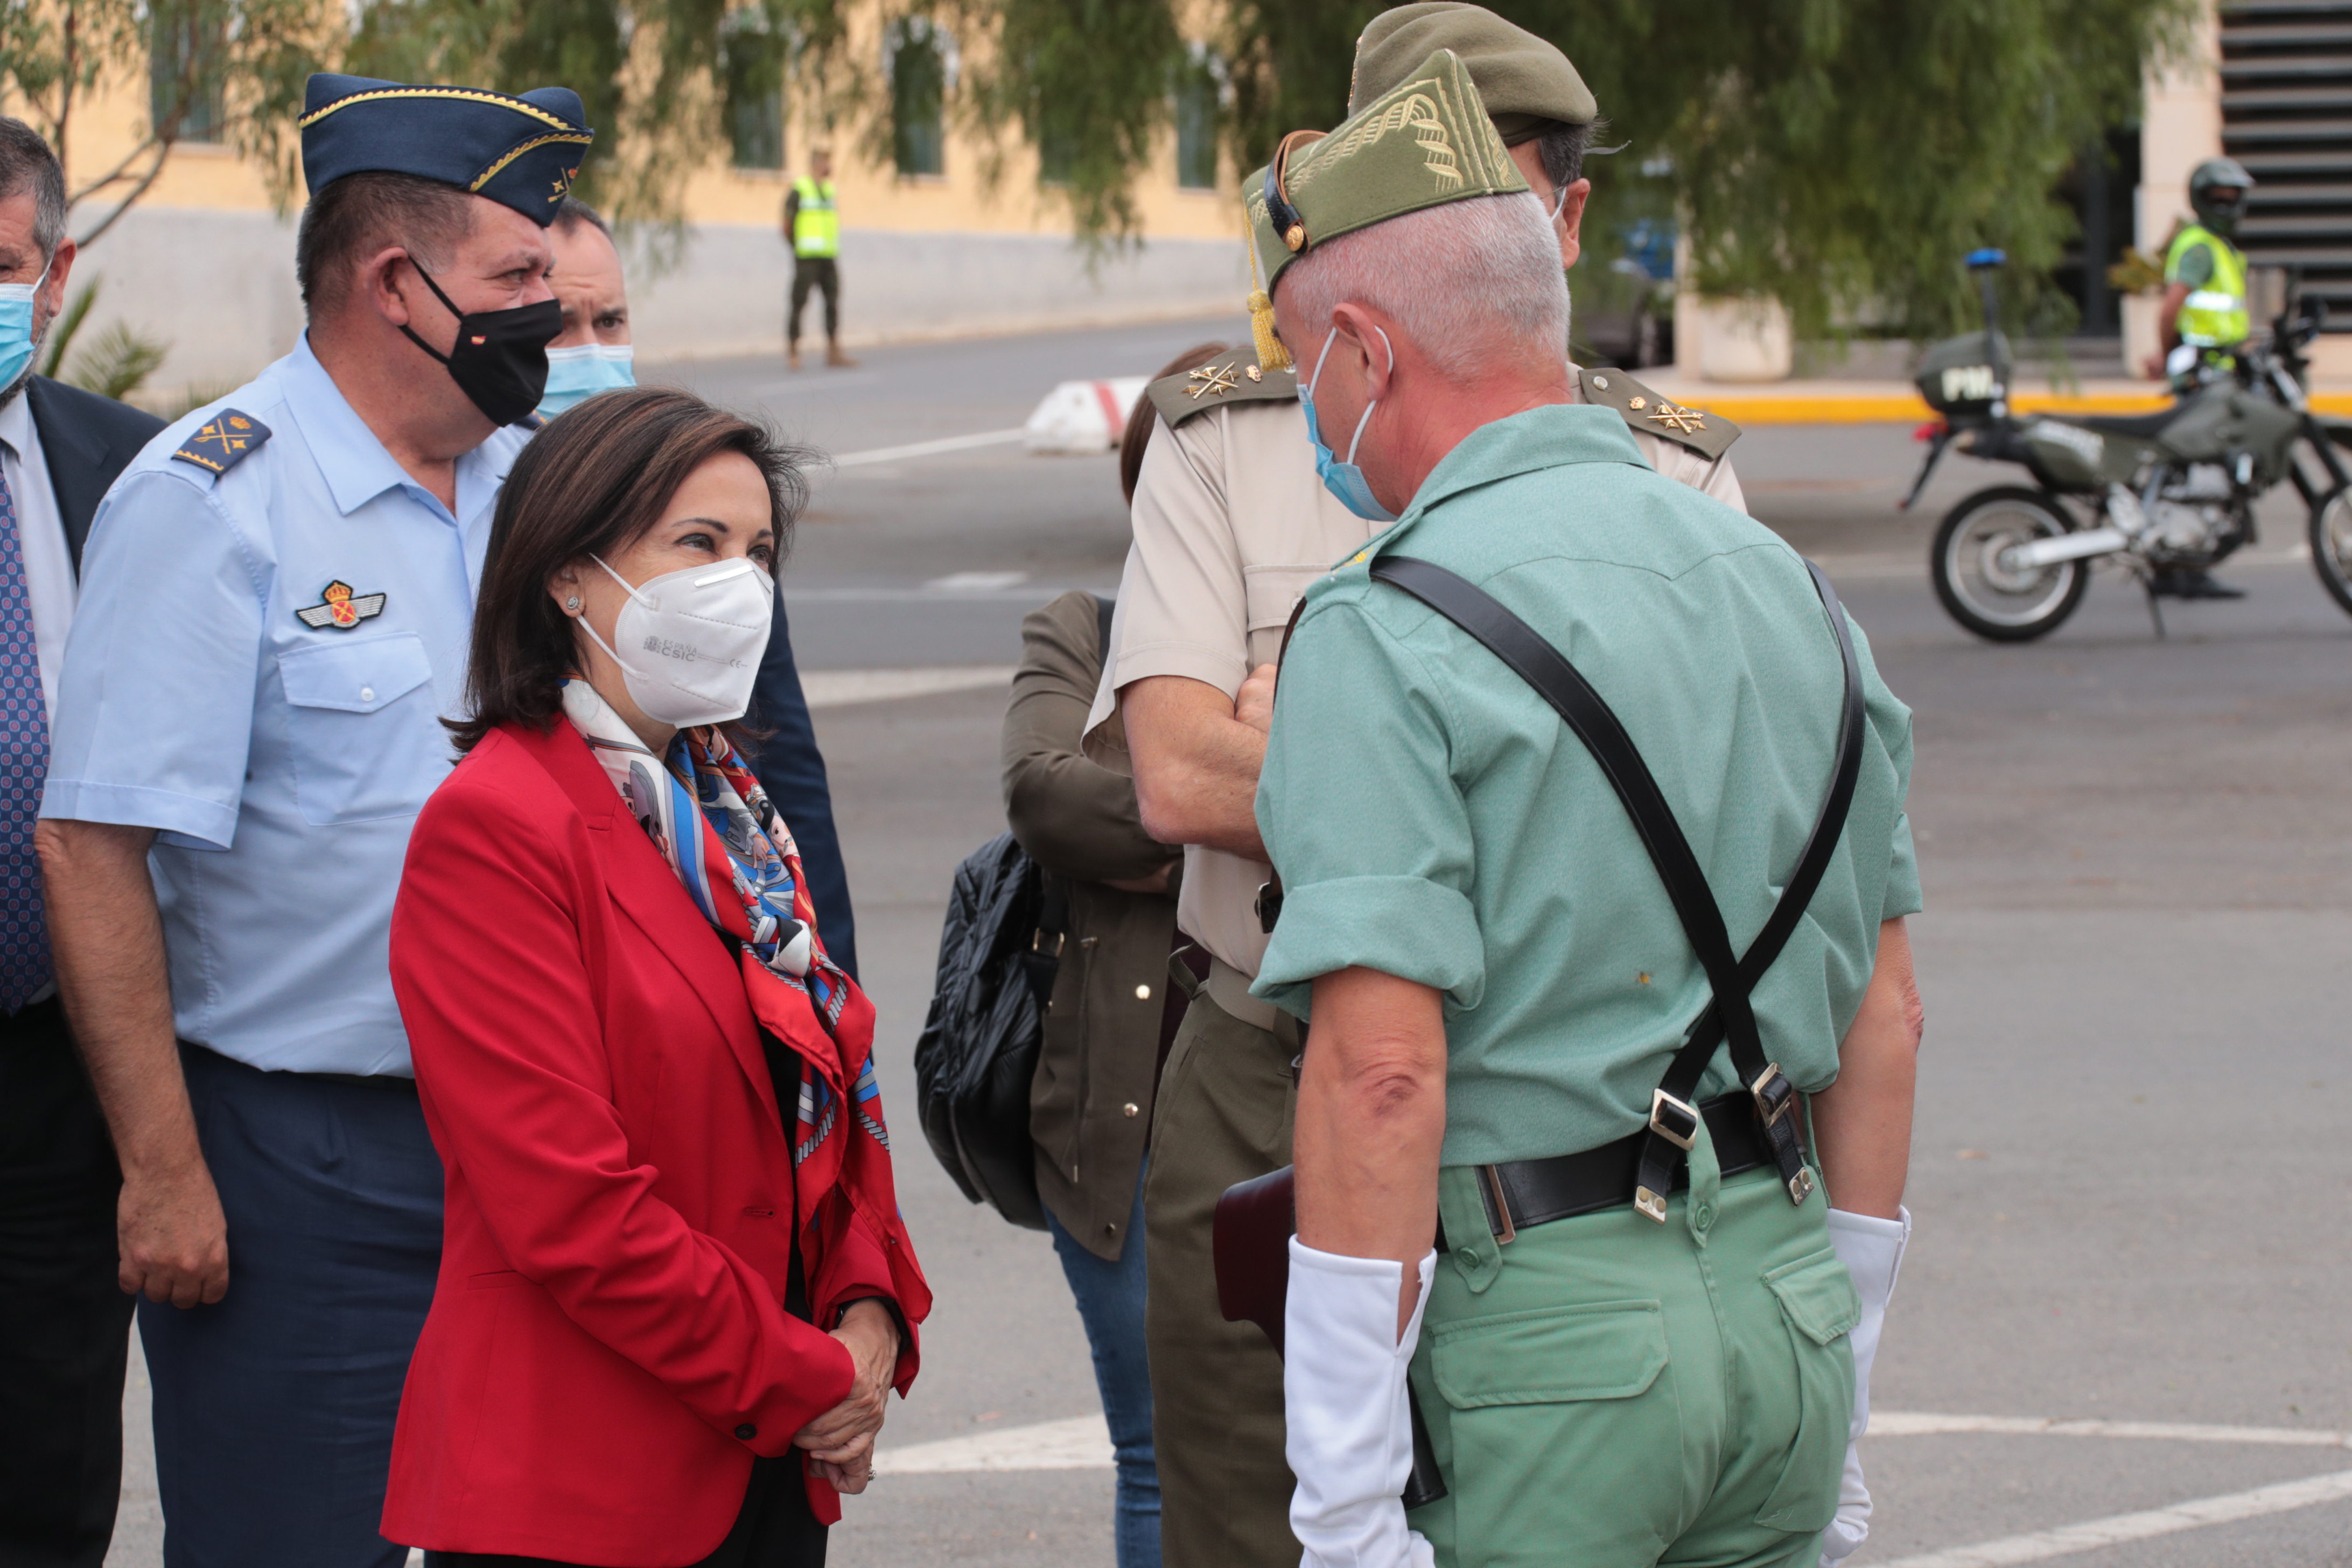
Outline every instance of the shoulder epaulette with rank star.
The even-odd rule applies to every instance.
[[[1296,400],[1297,382],[1294,371],[1262,371],[1251,352],[1244,353],[1153,382],[1146,391],[1163,420],[1172,428],[1195,415],[1234,403],[1277,399]]]
[[[1740,434],[1738,427],[1718,415],[1678,405],[1651,389],[1620,369],[1579,369],[1583,400],[1617,410],[1632,429],[1685,446],[1710,460],[1718,460]]]
[[[253,416],[225,407],[191,435],[173,455],[175,459],[185,461],[216,476],[224,474],[271,438],[271,430]]]

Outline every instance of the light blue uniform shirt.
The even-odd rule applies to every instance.
[[[503,429],[457,463],[456,516],[404,472],[338,390],[305,342],[244,388],[166,428],[119,478],[99,511],[83,561],[79,603],[67,651],[42,816],[158,828],[151,862],[160,900],[178,1034],[261,1069],[409,1075],[410,1053],[388,977],[388,926],[414,817],[455,760],[441,718],[461,709],[473,606],[498,490],[528,434]],[[172,455],[210,419],[230,408],[262,423],[271,437],[218,475]],[[346,584],[356,605],[383,594],[382,611],[348,627],[310,626],[297,612],[321,605],[330,584]]]

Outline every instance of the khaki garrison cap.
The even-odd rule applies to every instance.
[[[1472,197],[1527,192],[1528,186],[1506,151],[1459,57],[1441,48],[1325,137],[1310,132],[1293,132],[1278,144],[1273,163],[1244,182],[1244,200],[1268,295],[1283,268],[1305,249],[1401,216]]]
[[[1433,50],[1446,48],[1460,57],[1506,145],[1517,145],[1538,134],[1551,122],[1589,123],[1597,117],[1596,100],[1560,48],[1481,6],[1453,0],[1425,0],[1382,12],[1367,26],[1357,44],[1349,109],[1351,117],[1367,100],[1383,95]]]

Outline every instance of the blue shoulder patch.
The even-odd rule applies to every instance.
[[[273,432],[253,416],[225,407],[185,440],[172,456],[217,476],[225,473],[269,439]]]

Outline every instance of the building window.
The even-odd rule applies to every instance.
[[[1197,49],[1193,56],[1180,70],[1174,104],[1177,157],[1177,184],[1185,189],[1212,189],[1216,185],[1218,157],[1217,133],[1222,85],[1213,58]]]
[[[1065,131],[1055,127],[1041,129],[1038,143],[1041,181],[1050,184],[1068,184],[1073,174],[1076,153],[1076,140]]]
[[[887,58],[890,73],[895,163],[899,175],[939,175],[944,173],[943,103],[948,70],[944,38],[927,19],[907,18],[895,26]]]
[[[210,67],[216,39],[216,25],[207,25],[202,7],[186,0],[154,4],[150,14],[150,114],[154,134],[170,141],[211,143],[219,140],[226,118],[218,82]]]
[[[733,166],[749,170],[782,170],[785,163],[782,80],[784,61],[783,38],[767,26],[764,13],[755,8],[733,12],[722,38],[723,107]]]

